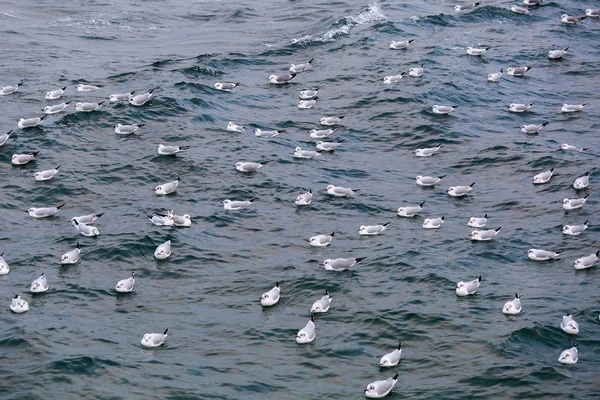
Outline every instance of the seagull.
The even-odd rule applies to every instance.
[[[574,269],[579,270],[584,269],[591,268],[598,259],[600,256],[600,250],[595,253],[576,259],[574,263],[573,262]]]
[[[412,40],[390,41],[389,44],[389,48],[392,49],[396,50],[400,50],[408,48],[409,44],[413,42],[414,40],[410,39]]]
[[[176,154],[189,149],[191,147],[189,146],[184,146],[164,145],[160,144],[158,145],[158,149],[157,151],[159,155],[176,155]]]
[[[43,272],[40,276],[31,283],[30,290],[33,293],[39,293],[46,292],[49,288],[49,287],[45,276]]]
[[[146,93],[128,97],[128,102],[131,104],[135,106],[141,106],[148,102],[153,97],[153,93],[155,89],[152,89]]]
[[[325,290],[325,295],[320,298],[319,300],[315,301],[311,307],[310,313],[324,313],[328,311],[329,309],[332,298],[329,294],[327,290]]]
[[[10,309],[15,313],[23,313],[29,310],[29,306],[27,302],[21,298],[19,294],[15,294],[11,302]]]
[[[173,214],[173,210],[166,214],[168,215],[158,214],[156,215],[164,217],[168,216],[171,218],[173,223],[172,226],[181,227],[187,227],[191,226],[192,220],[191,221],[191,216],[189,214],[179,215],[175,215]]]
[[[454,8],[455,12],[469,11],[480,5],[480,2],[475,2],[475,3],[459,5],[455,5]]]
[[[80,102],[76,103],[75,107],[76,111],[81,112],[91,112],[96,110],[105,102],[103,101],[98,103],[90,102]]]
[[[173,226],[174,224],[174,219],[173,210],[169,210],[166,214],[158,214],[154,216],[146,215],[155,226]]]
[[[294,151],[294,155],[292,155],[296,158],[307,159],[311,159],[320,156],[320,151],[304,150],[303,151],[300,147],[296,147]]]
[[[276,282],[274,287],[269,291],[265,293],[262,294],[260,299],[262,307],[263,306],[272,306],[278,303],[280,298],[280,291],[279,282]]]
[[[312,62],[314,61],[314,57],[308,61],[308,62],[295,65],[296,64],[291,64],[289,68],[289,72],[292,74],[296,74],[298,73],[307,71],[312,69]]]
[[[551,178],[553,176],[554,168],[549,169],[551,170],[544,171],[538,174],[533,177],[533,183],[536,184],[543,184],[548,182]]]
[[[420,175],[415,177],[416,181],[416,184],[420,186],[427,186],[425,187],[433,186],[441,181],[446,175],[443,175],[438,177],[424,176],[420,176]]]
[[[120,293],[124,293],[131,292],[134,290],[135,280],[135,276],[136,276],[135,272],[132,272],[131,276],[129,278],[118,281],[118,282],[115,287],[115,290]]]
[[[121,93],[111,94],[108,98],[110,102],[127,101],[128,101],[130,97],[132,97],[135,92],[136,91],[131,91],[133,92]]]
[[[486,226],[488,214],[485,214],[484,217],[471,217],[468,222],[467,224],[469,227],[478,228],[482,228]]]
[[[2,257],[4,253],[3,251],[1,254],[0,252],[0,275],[6,275],[10,272],[10,268],[8,264]]]
[[[507,68],[507,72],[506,70],[507,75],[514,76],[524,76],[526,72],[530,70],[533,67],[529,66],[525,66],[521,67],[511,67]]]
[[[76,247],[75,249],[68,252],[62,255],[60,261],[61,264],[74,264],[78,262],[80,258],[79,259],[81,248],[79,242],[77,242]]]
[[[409,69],[408,71],[408,75],[412,77],[420,77],[423,75],[424,71],[424,64],[423,64],[419,67],[414,67]]]
[[[299,344],[305,344],[314,341],[316,334],[315,326],[314,321],[314,317],[315,316],[311,315],[310,319],[306,325],[297,333],[296,338],[296,342]]]
[[[268,161],[263,163],[255,162],[237,162],[235,165],[235,169],[238,171],[247,173],[254,172],[268,163]]]
[[[467,54],[473,56],[479,56],[483,55],[486,51],[490,49],[490,47],[482,48],[475,48],[470,46],[465,49]]]
[[[493,239],[498,233],[501,229],[501,227],[500,227],[496,229],[484,230],[474,230],[467,236],[469,236],[471,240],[478,241],[489,241]]]
[[[561,112],[566,113],[576,112],[580,111],[590,103],[579,104],[577,105],[570,105],[565,103],[561,105]]]
[[[375,225],[367,226],[363,225],[359,227],[359,235],[371,235],[371,236],[380,234],[381,233],[385,230],[386,230],[389,224],[389,221],[388,223]]]
[[[234,201],[227,199],[223,201],[225,211],[226,210],[239,210],[246,209],[253,203],[258,199],[256,198],[253,199],[244,201]]]
[[[255,136],[262,137],[269,137],[267,138],[278,136],[280,133],[285,132],[285,129],[275,130],[262,130],[258,128],[254,130],[255,134]]]
[[[420,211],[421,211],[425,202],[423,202],[417,206],[407,206],[399,207],[397,211],[397,215],[403,217],[413,217]]]
[[[585,151],[589,149],[587,148],[579,148],[575,146],[565,143],[564,143],[559,146],[559,149],[566,150],[572,150],[580,153]]]
[[[580,235],[587,229],[589,222],[587,219],[583,224],[579,225],[567,225],[563,226],[562,231],[562,233],[567,235],[574,236],[578,236]]]
[[[9,131],[3,134],[0,134],[0,147],[4,145],[9,138],[13,131],[11,130],[9,130]]]
[[[300,91],[299,96],[300,100],[311,100],[317,97],[319,89],[315,87],[315,88],[303,90]]]
[[[445,217],[443,215],[442,217],[434,218],[428,218],[424,220],[422,227],[426,229],[439,229],[444,222]]]
[[[428,157],[432,156],[437,153],[440,149],[442,145],[442,144],[437,145],[439,146],[428,148],[422,148],[414,150],[413,153],[418,157]]]
[[[569,334],[577,335],[579,332],[579,328],[578,324],[568,312],[566,315],[562,317],[562,320],[560,324],[560,328],[565,332]]]
[[[297,74],[296,73],[293,73],[289,74],[281,75],[279,76],[274,74],[270,75],[268,79],[269,83],[274,84],[285,84],[290,82]]]
[[[529,14],[530,11],[527,8],[518,6],[519,5],[511,5],[510,10],[511,11],[515,13],[524,14]]]
[[[128,125],[116,124],[115,126],[115,130],[114,130],[116,134],[127,135],[132,134],[145,125],[146,124],[136,124]]]
[[[578,360],[578,348],[577,350],[578,343],[573,343],[573,347],[572,347],[561,352],[560,357],[559,355],[558,361],[563,364],[576,364]]]
[[[331,134],[337,130],[337,128],[332,129],[317,130],[313,129],[309,132],[311,138],[317,139],[321,139],[329,137]]]
[[[525,5],[532,6],[537,6],[541,5],[541,3],[545,0],[523,0],[523,4]]]
[[[599,18],[600,16],[600,9],[595,9],[597,10],[591,9],[586,9],[585,13],[587,17],[595,18]]]
[[[432,108],[433,113],[438,114],[449,114],[449,113],[454,111],[458,106],[434,105]]]
[[[312,201],[313,193],[312,195],[312,190],[308,190],[308,192],[298,195],[295,201],[295,204],[299,206],[310,205]]]
[[[328,185],[325,190],[328,194],[333,196],[336,197],[350,197],[357,193],[360,189],[354,189],[336,186],[332,185]]]
[[[296,106],[300,109],[309,109],[313,107],[316,103],[316,101],[318,97],[313,98],[315,99],[309,100],[299,100],[298,106]]]
[[[19,83],[18,84],[5,86],[0,86],[0,96],[11,94],[17,92],[22,85],[23,83],[23,81]]]
[[[329,245],[333,238],[336,232],[332,232],[332,233],[328,235],[324,234],[321,234],[311,237],[307,241],[309,242],[310,246],[317,247],[325,247]]]
[[[554,259],[559,256],[561,252],[548,251],[539,249],[529,249],[526,253],[529,259],[536,261],[545,261]]]
[[[557,59],[562,58],[569,48],[570,47],[568,47],[563,50],[553,50],[549,51],[548,56],[551,59]]]
[[[535,134],[537,133],[549,123],[547,122],[543,122],[545,123],[537,124],[532,124],[522,125],[521,127],[521,131],[528,134]]]
[[[145,333],[141,341],[141,345],[145,347],[158,347],[165,343],[165,341],[168,335],[167,336],[168,329],[166,329],[162,334],[160,333]]]
[[[34,174],[34,179],[37,181],[45,181],[51,179],[57,174],[60,167],[60,166],[55,167],[57,168],[36,172]]]
[[[67,108],[71,101],[67,101],[69,102],[65,102],[51,106],[47,106],[42,109],[42,113],[43,112],[48,115],[56,114],[61,112],[66,108]]]
[[[234,123],[231,121],[229,121],[227,126],[226,129],[228,131],[240,133],[246,129],[244,126],[238,125]]]
[[[575,24],[580,22],[586,18],[586,16],[580,17],[578,17],[570,16],[566,14],[562,14],[561,18],[561,22],[565,23],[566,24]]]
[[[367,387],[364,392],[365,396],[369,398],[382,398],[388,395],[394,387],[397,381],[399,373],[396,373],[393,377],[383,380],[375,381],[367,385]]]
[[[515,292],[515,298],[512,300],[505,303],[503,307],[502,311],[504,314],[513,315],[519,314],[522,310],[522,306],[521,304],[520,297]]]
[[[214,85],[215,88],[222,91],[225,91],[229,92],[241,84],[238,82],[216,82]]]
[[[18,121],[18,128],[23,129],[34,127],[35,127],[41,124],[42,120],[46,118],[48,114],[45,115],[41,117],[27,118],[20,118]]]
[[[342,139],[338,142],[328,142],[318,141],[316,142],[316,146],[317,150],[329,152],[332,152],[336,150],[344,141],[344,139]]]
[[[563,199],[563,209],[567,211],[568,211],[580,208],[583,206],[589,196],[589,192],[587,195],[582,198],[575,198],[571,199],[567,198]]]
[[[98,214],[92,214],[76,217],[71,218],[68,222],[72,222],[75,220],[80,223],[90,224],[94,222],[103,215],[104,215],[104,213],[100,213]]]
[[[472,281],[466,282],[458,282],[456,288],[456,296],[462,297],[475,294],[477,290],[480,285],[482,278],[480,275],[478,278]]]
[[[13,154],[11,158],[11,163],[14,165],[24,165],[36,159],[37,154],[40,152],[38,151],[35,152],[27,154]]]
[[[402,73],[398,75],[386,76],[383,79],[383,83],[386,84],[396,83],[400,81],[406,73]]]
[[[511,112],[520,113],[527,111],[533,106],[533,103],[527,104],[522,104],[512,103],[509,105],[509,109]]]
[[[58,212],[65,204],[61,204],[61,205],[54,207],[47,207],[35,208],[33,207],[27,210],[28,214],[33,217],[36,218],[44,218],[52,216]]]
[[[153,189],[152,190],[158,195],[166,195],[170,194],[174,192],[178,186],[180,181],[180,179],[178,176],[177,180],[173,181],[157,186]]]
[[[456,186],[450,187],[447,191],[448,195],[452,197],[462,197],[466,195],[467,193],[471,191],[475,183],[474,181],[471,185],[465,186]]]
[[[357,258],[347,258],[327,259],[318,265],[324,266],[325,270],[332,271],[343,271],[347,269],[356,265],[365,259],[367,257],[361,257]]]
[[[77,87],[77,91],[82,92],[92,92],[97,90],[100,89],[100,86],[91,85],[83,84],[78,84]]]
[[[99,235],[99,231],[96,227],[90,226],[82,222],[81,223],[76,220],[77,219],[72,219],[72,223],[76,228],[83,236],[90,237],[98,236]]]
[[[503,70],[503,68],[501,68],[499,72],[487,74],[486,77],[488,81],[493,82],[499,82],[501,78]]]
[[[154,257],[159,260],[163,260],[167,258],[171,255],[171,242],[172,241],[168,240],[167,241],[163,243],[158,246],[157,247],[154,252]]]
[[[573,187],[577,190],[580,190],[585,188],[588,187],[589,183],[590,174],[588,171],[586,174],[582,176],[575,179],[573,183]]]
[[[402,345],[401,341],[398,345],[398,347],[391,352],[386,354],[380,359],[379,366],[382,367],[389,367],[396,366],[399,362],[401,357],[402,349]]]
[[[339,124],[341,121],[345,116],[341,116],[339,117],[324,117],[320,119],[320,123],[321,125],[330,126]]]

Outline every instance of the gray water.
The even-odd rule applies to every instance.
[[[0,150],[0,249],[12,270],[1,278],[0,396],[7,399],[105,399],[162,398],[167,399],[360,398],[367,383],[400,374],[390,398],[438,399],[443,398],[598,398],[600,362],[598,267],[575,272],[572,261],[599,250],[598,187],[600,21],[589,18],[574,27],[560,24],[560,14],[583,15],[584,8],[599,8],[598,2],[551,2],[522,16],[509,12],[510,2],[490,1],[468,14],[456,15],[452,2],[265,1],[103,1],[65,2],[4,0],[0,6],[1,86],[25,80],[18,93],[0,97],[0,130],[16,132]],[[112,93],[155,90],[155,97],[143,107],[107,103],[91,114],[74,113],[73,104],[63,113],[46,118],[40,127],[19,131],[18,118],[38,116],[45,105],[61,102],[43,100],[46,91],[68,86],[62,101],[100,101]],[[320,117],[344,114],[345,118],[332,140],[345,140],[339,150],[315,160],[294,160],[293,148],[314,148],[307,131],[319,128]],[[328,289],[334,299],[328,313],[316,315],[317,339],[309,345],[297,345],[293,337],[308,322],[310,306]],[[191,228],[154,227],[145,215],[172,209],[194,216]],[[467,218],[489,214],[488,228],[503,228],[492,242],[470,242]],[[83,238],[67,220],[73,216],[103,212],[97,238]],[[266,77],[314,57],[314,68],[282,86],[269,85]],[[336,257],[367,257],[360,265],[343,272],[325,271],[318,263]],[[504,67],[532,65],[525,78],[504,77],[498,84],[486,82],[485,75]],[[484,278],[476,295],[461,299],[454,295],[456,282],[480,276]],[[424,76],[384,86],[382,78],[424,63]],[[561,259],[537,264],[523,254],[531,247],[562,251]],[[139,346],[143,333],[170,330],[166,345],[154,350]],[[23,211],[34,206],[51,206],[67,203],[54,218],[35,220]],[[315,109],[298,110],[298,90],[321,87]],[[361,189],[352,199],[330,198],[323,193],[328,183]],[[258,298],[279,280],[282,300],[272,308],[262,308]],[[379,369],[378,360],[403,342],[402,362],[395,368]],[[253,175],[240,174],[233,168],[237,161],[273,161]],[[115,123],[144,123],[139,136],[119,137],[112,132]],[[156,155],[157,144],[191,145],[190,150],[172,158]],[[259,198],[247,211],[223,211],[222,200]],[[568,311],[581,324],[576,338],[561,331],[558,323]],[[582,210],[565,213],[561,206],[562,198],[591,195]],[[331,247],[319,249],[308,247],[309,236],[336,231]],[[567,367],[556,360],[575,341],[579,343],[579,363]],[[21,294],[31,307],[26,314],[13,314],[8,307],[13,291]],[[415,175],[448,175],[433,190],[415,186]],[[41,151],[36,161],[21,168],[10,165],[11,154]],[[501,313],[503,303],[522,294],[523,312],[510,318]],[[360,237],[358,226],[389,222],[391,226],[380,236]],[[181,176],[177,193],[159,198],[150,189]],[[40,295],[29,294],[29,283],[44,271],[51,289]],[[153,259],[153,249],[170,237],[174,254],[164,262]],[[81,263],[63,267],[57,261],[80,241]],[[136,271],[135,292],[118,296],[113,286]],[[579,237],[561,235],[562,226],[590,220],[590,227]],[[417,218],[396,217],[397,207],[427,202]],[[467,198],[449,198],[447,187],[477,183]],[[547,185],[533,186],[531,176],[554,166],[556,174]],[[35,182],[32,173],[61,165],[59,175],[47,182]],[[315,193],[312,206],[297,209],[293,199],[309,188]],[[412,150],[441,144],[440,154],[430,158],[413,157]],[[521,133],[520,124],[550,122],[537,136]],[[561,114],[560,103],[591,103],[581,113]],[[589,170],[592,175],[589,189],[576,192],[571,183]],[[254,137],[252,128],[287,130],[275,139]],[[423,230],[423,218],[446,216],[440,230]],[[432,104],[458,104],[451,116],[433,115]],[[536,103],[527,114],[508,113],[507,106],[511,103]],[[388,40],[415,39],[406,51],[388,50]],[[216,81],[242,82],[231,94],[213,89]],[[492,47],[482,58],[465,56],[465,46]],[[98,92],[80,94],[74,87],[81,82],[103,86]],[[565,59],[548,60],[547,51],[569,46]],[[563,142],[590,149],[584,153],[557,151]],[[229,119],[248,128],[235,135],[224,130]]]

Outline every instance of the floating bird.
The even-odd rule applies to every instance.
[[[160,214],[158,214],[154,216],[147,215],[147,216],[154,225],[159,226],[173,226],[174,224],[174,219],[173,210],[169,210],[166,215]]]
[[[441,181],[446,175],[443,175],[438,177],[424,176],[420,176],[420,175],[415,177],[416,183],[417,185],[422,186],[427,186],[425,187],[433,186]]]
[[[92,102],[80,102],[76,103],[75,107],[76,111],[81,112],[91,112],[96,110],[100,108],[100,106],[105,102],[103,101],[102,101],[98,103]]]
[[[489,241],[493,239],[498,233],[501,229],[501,227],[500,227],[496,229],[484,230],[474,230],[467,236],[469,236],[471,240],[478,241]]]
[[[587,16],[579,17],[570,16],[566,14],[562,14],[561,17],[561,22],[565,23],[566,24],[575,24],[583,21],[586,17]]]
[[[587,199],[590,195],[588,194],[582,198],[575,198],[571,199],[567,198],[563,199],[563,209],[567,211],[578,209],[582,207],[585,203]]]
[[[41,117],[27,118],[20,118],[18,121],[18,128],[23,129],[25,129],[38,126],[46,118],[48,114],[45,115]]]
[[[315,88],[303,90],[300,91],[299,96],[300,100],[311,100],[317,97],[319,89],[315,87]]]
[[[571,150],[582,153],[583,152],[589,149],[587,148],[579,148],[575,146],[565,143],[564,143],[559,146],[559,149],[566,150]]]
[[[100,89],[100,86],[91,85],[83,84],[78,84],[77,87],[77,91],[82,92],[92,92]]]
[[[51,106],[47,106],[42,109],[42,113],[43,112],[48,115],[56,114],[61,112],[68,107],[68,105],[72,102],[70,101],[66,102],[65,102]]]
[[[27,302],[21,298],[19,294],[15,294],[11,302],[10,309],[15,313],[23,313],[28,311],[29,310],[29,306]]]
[[[165,343],[167,336],[168,328],[162,333],[145,333],[141,341],[141,345],[145,347],[149,347],[151,348],[158,347]]]
[[[568,47],[563,50],[553,50],[549,51],[548,56],[551,59],[557,59],[562,58],[569,48],[570,47]]]
[[[298,106],[296,106],[300,109],[311,109],[316,103],[316,101],[318,97],[313,98],[315,99],[309,100],[299,100]]]
[[[325,234],[321,234],[311,237],[307,240],[311,246],[316,247],[325,247],[329,245],[333,238],[335,234],[335,232],[330,233],[329,235]]]
[[[318,141],[316,142],[316,146],[317,150],[329,152],[332,152],[336,150],[344,141],[344,139],[342,139],[338,142],[328,142]]]
[[[335,197],[350,197],[357,193],[360,189],[354,189],[336,186],[332,185],[328,185],[325,190],[326,190],[327,194],[331,195]]]
[[[49,288],[49,286],[45,276],[43,272],[40,276],[31,283],[30,290],[33,293],[39,293],[46,292]]]
[[[128,125],[116,124],[115,126],[115,130],[114,130],[116,134],[127,135],[132,134],[142,127],[146,125],[144,124],[136,124]]]
[[[569,334],[576,335],[579,333],[579,328],[578,324],[568,312],[566,315],[562,317],[562,320],[560,324],[560,328],[565,332]]]
[[[581,110],[589,104],[589,103],[580,104],[574,105],[570,105],[565,103],[561,105],[561,112],[565,113],[569,113],[583,111]]]
[[[136,276],[135,272],[132,272],[131,276],[129,278],[118,281],[118,282],[115,287],[115,290],[120,293],[126,293],[131,292],[134,290],[135,280],[135,276]]]
[[[475,48],[470,46],[465,49],[467,54],[473,56],[479,56],[483,55],[486,51],[490,49],[490,47],[484,48]]]
[[[257,162],[237,162],[235,165],[235,169],[238,171],[248,173],[257,171],[260,168],[267,164],[268,162],[261,163]]]
[[[449,113],[454,111],[458,106],[434,105],[432,108],[433,113],[441,115],[445,114],[449,114]]]
[[[10,268],[8,263],[4,260],[3,256],[4,252],[3,252],[1,253],[0,254],[0,276],[2,275],[6,275],[10,272]]]
[[[536,261],[545,261],[554,259],[559,256],[561,252],[548,251],[539,249],[529,249],[526,253],[529,259]]]
[[[527,8],[518,6],[519,5],[511,5],[510,10],[511,11],[515,13],[524,14],[529,14],[530,11]]]
[[[34,179],[37,181],[44,181],[52,179],[58,172],[60,167],[60,166],[55,167],[57,168],[36,172],[34,174]]]
[[[329,294],[327,290],[325,290],[325,295],[320,298],[319,300],[315,301],[311,307],[310,312],[313,313],[324,313],[328,311],[329,309],[332,298]]]
[[[412,40],[407,40],[393,41],[393,40],[389,42],[389,48],[392,49],[396,50],[400,50],[408,48],[409,44],[413,42],[414,40],[410,39]]]
[[[343,271],[347,269],[356,265],[365,259],[367,257],[360,257],[358,258],[347,258],[327,259],[323,261],[320,265],[324,266],[325,270],[334,271]]]
[[[424,71],[424,64],[423,64],[419,67],[414,67],[409,69],[408,71],[408,75],[412,77],[420,77],[423,75]]]
[[[559,362],[563,364],[576,364],[578,360],[578,351],[577,347],[578,345],[577,343],[573,343],[573,347],[569,349],[562,351],[558,359]]]
[[[101,213],[97,214],[92,214],[76,217],[71,218],[68,222],[73,222],[73,220],[75,220],[80,223],[90,224],[94,222],[103,215],[104,215],[104,213]]]
[[[450,187],[447,191],[448,195],[452,197],[462,197],[466,195],[467,193],[471,191],[475,183],[474,181],[471,185],[465,186],[456,186]]]
[[[501,68],[499,72],[491,73],[486,75],[487,80],[491,82],[499,82],[501,78],[503,70],[503,68]]]
[[[61,205],[54,207],[43,207],[37,208],[33,207],[27,210],[28,214],[33,217],[36,218],[44,218],[52,216],[58,212],[65,204],[61,204]]]
[[[549,123],[547,122],[543,122],[545,123],[537,124],[532,124],[522,125],[520,128],[522,132],[529,134],[535,134],[537,133]]]
[[[432,156],[437,153],[440,149],[442,145],[442,144],[437,145],[439,146],[428,148],[422,148],[414,150],[413,153],[418,157],[428,157]]]
[[[181,227],[187,227],[191,226],[192,220],[190,215],[189,214],[179,215],[175,215],[173,214],[173,210],[171,210],[167,215],[159,214],[156,215],[164,217],[169,216],[173,223],[172,226]]]
[[[393,377],[383,380],[375,381],[367,385],[367,386],[364,392],[365,396],[369,398],[382,398],[388,395],[394,387],[397,381],[399,373],[396,373]]]
[[[77,242],[76,247],[75,249],[70,251],[66,253],[61,256],[60,263],[64,265],[67,264],[75,264],[80,260],[80,256],[81,248],[79,242]]]
[[[574,269],[579,270],[584,269],[591,268],[598,259],[600,256],[600,250],[595,253],[576,259],[574,263],[573,262]]]
[[[379,366],[382,367],[389,367],[396,366],[399,362],[401,357],[402,349],[402,345],[401,341],[398,345],[398,347],[391,352],[386,354],[380,359]]]
[[[246,209],[253,203],[258,199],[256,198],[253,199],[244,201],[234,201],[227,199],[223,201],[225,211],[226,210],[239,210]]]
[[[533,106],[533,103],[527,104],[522,104],[512,103],[509,105],[509,109],[511,112],[520,113],[527,111]]]
[[[310,319],[307,323],[304,328],[299,331],[296,336],[296,342],[299,344],[305,344],[314,341],[316,335],[316,331],[314,321],[314,317],[315,316],[311,315]]]
[[[532,6],[537,6],[541,5],[541,3],[545,0],[523,0],[523,4],[525,5]]]
[[[3,134],[0,134],[0,147],[4,145],[9,138],[13,131],[11,130],[9,130],[9,131]]]
[[[458,282],[456,289],[456,296],[462,297],[475,294],[477,290],[480,285],[482,278],[480,275],[478,278],[472,281],[466,282]]]
[[[371,236],[380,234],[388,228],[389,222],[388,223],[375,225],[367,226],[363,225],[359,227],[359,235],[371,235]]]
[[[533,183],[536,184],[543,184],[548,182],[551,178],[553,176],[554,168],[549,169],[551,170],[544,171],[538,174],[533,177]]]
[[[35,160],[37,155],[40,152],[38,151],[35,152],[27,154],[13,154],[11,158],[11,163],[14,165],[24,165],[30,162]]]
[[[511,67],[507,68],[507,72],[506,70],[507,75],[514,76],[524,76],[526,72],[527,72],[533,67],[529,66],[525,66],[521,67]]]
[[[443,215],[442,217],[434,218],[428,218],[424,220],[422,227],[426,229],[439,229],[444,222],[445,217]]]
[[[505,303],[503,307],[502,311],[504,314],[513,315],[519,314],[522,310],[522,306],[521,304],[520,297],[515,292],[515,298],[512,300]]]
[[[307,159],[311,159],[320,156],[320,151],[304,150],[303,151],[300,147],[296,147],[294,151],[294,158]]]
[[[330,126],[339,124],[341,121],[345,116],[341,116],[339,117],[324,117],[320,119],[320,123],[321,125]]]
[[[292,74],[296,74],[302,72],[308,71],[312,69],[312,63],[315,59],[313,58],[308,61],[308,62],[295,65],[296,64],[291,64],[289,68],[289,72]]]
[[[295,201],[295,204],[299,206],[310,205],[312,201],[313,193],[312,195],[312,190],[308,190],[308,192],[298,195]]]
[[[177,180],[173,181],[157,186],[153,189],[152,190],[158,195],[167,195],[172,193],[175,192],[179,184],[180,180],[178,176]]]
[[[413,217],[420,211],[421,211],[425,202],[423,202],[417,206],[407,206],[399,207],[397,211],[397,215],[403,217]]]
[[[226,129],[228,131],[235,132],[239,133],[244,131],[246,129],[244,126],[238,125],[236,124],[231,121],[229,121],[227,126]]]
[[[172,241],[168,240],[167,241],[163,243],[158,246],[157,247],[154,252],[154,257],[159,260],[163,260],[167,258],[171,255],[171,242]]]
[[[222,91],[227,91],[229,92],[241,84],[238,82],[216,82],[214,85],[215,88]]]
[[[585,13],[587,17],[595,18],[599,18],[600,16],[600,9],[595,9],[597,10],[591,9],[586,9]]]
[[[174,155],[183,151],[190,149],[190,146],[184,146],[164,145],[160,144],[158,145],[158,149],[157,151],[159,155],[165,155],[169,156]]]
[[[468,222],[467,224],[469,227],[478,228],[484,228],[487,223],[487,219],[488,215],[486,214],[485,213],[484,217],[471,217]]]
[[[19,83],[14,85],[0,86],[0,96],[11,94],[17,92],[22,85],[24,83],[22,82]]]
[[[153,93],[155,89],[152,89],[146,93],[133,96],[133,95],[128,98],[129,105],[130,104],[131,104],[135,106],[141,106],[147,103],[153,97]]]
[[[90,226],[82,222],[78,222],[75,218],[71,221],[76,228],[83,236],[90,237],[98,236],[99,235],[99,231],[96,227]]]
[[[110,102],[127,101],[128,101],[130,97],[132,97],[135,92],[136,91],[131,91],[133,92],[121,93],[111,94],[108,98]]]
[[[589,183],[590,174],[588,171],[586,174],[582,176],[575,179],[573,183],[573,187],[577,190],[580,190],[588,187]]]
[[[278,130],[262,130],[258,128],[254,130],[255,134],[255,136],[262,137],[274,137],[285,131],[284,129]]]
[[[285,84],[290,82],[297,74],[296,73],[293,73],[289,74],[281,75],[279,76],[274,74],[270,75],[268,79],[269,83],[274,84]]]
[[[265,293],[262,294],[260,299],[262,307],[263,306],[272,306],[278,303],[280,298],[280,291],[279,282],[276,282],[274,287],[269,291]]]
[[[574,236],[577,236],[584,232],[587,229],[589,222],[587,219],[584,223],[585,224],[577,225],[567,225],[563,226],[562,231],[563,234]]]
[[[320,130],[312,129],[309,133],[311,138],[317,139],[321,139],[329,137],[331,134],[337,130],[337,128],[332,128],[334,129],[328,129]]]

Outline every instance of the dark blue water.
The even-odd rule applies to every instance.
[[[0,150],[0,249],[12,270],[0,279],[4,310],[0,315],[0,396],[7,399],[92,398],[238,399],[359,398],[369,382],[401,374],[391,398],[599,398],[600,340],[598,270],[574,271],[572,261],[599,250],[598,167],[600,21],[589,18],[574,27],[560,24],[560,14],[579,15],[598,3],[551,2],[522,16],[509,12],[510,2],[487,2],[469,14],[454,14],[453,3],[274,1],[250,1],[40,2],[8,0],[0,4],[1,86],[25,81],[18,93],[0,97],[0,131],[16,132]],[[101,101],[112,93],[155,89],[155,97],[143,107],[107,103],[91,114],[68,112],[46,118],[40,127],[19,131],[17,119],[41,115],[46,91],[68,86],[62,101]],[[315,160],[293,159],[294,147],[314,148],[307,131],[318,128],[321,116],[345,115],[332,140],[345,140],[339,150]],[[311,345],[296,345],[294,336],[308,321],[310,306],[327,289],[334,297],[329,313],[316,315],[317,338]],[[145,215],[171,209],[194,216],[191,228],[153,227]],[[503,228],[492,242],[470,242],[468,218],[488,214],[490,228]],[[73,216],[105,212],[96,224],[101,236],[84,239],[67,220]],[[267,77],[314,57],[314,68],[282,86],[268,85]],[[336,257],[367,257],[362,263],[346,272],[325,271],[318,263]],[[504,76],[499,83],[486,83],[485,74],[520,65],[533,66],[524,79]],[[544,263],[529,261],[524,253],[531,247],[562,251],[561,259]],[[454,292],[456,282],[481,276],[483,281],[476,295],[459,299]],[[315,109],[297,110],[298,91],[315,86],[321,88]],[[382,78],[424,63],[425,75],[384,86]],[[143,334],[168,329],[168,344],[156,350],[139,346]],[[54,218],[35,220],[24,212],[27,208],[67,203]],[[378,360],[401,341],[404,347],[399,366],[380,370]],[[323,194],[328,183],[361,189],[353,199],[338,199]],[[257,299],[279,280],[282,300],[275,306],[264,310]],[[317,250],[306,245],[310,235],[336,231],[331,247]],[[155,154],[158,143],[192,146],[190,150],[170,159]],[[234,170],[237,161],[273,161],[255,174],[245,175]],[[139,135],[121,138],[113,133],[115,123],[144,123]],[[82,248],[80,264],[61,267],[58,259],[79,241]],[[570,336],[559,329],[561,317],[569,311],[580,324],[580,335]],[[358,226],[390,222],[389,230],[376,237],[359,237]],[[567,367],[556,360],[576,340],[579,344],[579,363]],[[21,168],[10,165],[11,154],[40,151],[37,161]],[[398,206],[427,202],[419,216],[409,220],[395,215]],[[430,190],[415,185],[415,175],[447,175],[441,184]],[[566,213],[561,208],[562,198],[591,195],[582,209]],[[503,303],[522,294],[523,312],[510,318],[501,313]],[[226,212],[220,202],[259,198],[244,212]],[[136,292],[118,296],[113,287],[136,271]],[[30,312],[18,315],[9,311],[13,291],[29,301]],[[561,226],[590,220],[590,226],[580,237],[563,236]],[[51,289],[40,295],[29,294],[29,284],[44,271]],[[174,252],[165,262],[153,259],[155,246],[171,238]],[[159,198],[150,189],[180,177],[177,193]],[[468,198],[454,199],[445,194],[448,187],[476,183]],[[547,185],[533,186],[532,176],[554,166],[556,174]],[[297,209],[293,199],[309,188],[315,193],[312,206]],[[413,157],[412,150],[441,144],[440,154],[430,158]],[[61,165],[53,181],[35,182],[33,173]],[[520,133],[520,125],[550,122],[537,136]],[[287,130],[274,139],[254,137],[252,128]],[[440,230],[423,230],[423,218],[446,216]],[[581,113],[560,114],[560,104],[591,103]],[[450,116],[433,115],[432,104],[459,105]],[[590,170],[590,188],[577,192],[570,184]],[[508,113],[508,103],[533,103],[535,107],[523,114]],[[242,82],[231,94],[213,89],[216,81]],[[388,50],[388,41],[415,39],[406,51]],[[466,46],[492,47],[482,58],[465,56]],[[563,60],[548,60],[548,50],[570,47]],[[562,142],[590,149],[583,153],[557,151]],[[81,93],[74,89],[80,83],[102,85],[97,92]],[[249,128],[235,135],[224,130],[230,120]]]

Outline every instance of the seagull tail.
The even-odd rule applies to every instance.
[[[386,228],[388,227],[390,223],[388,222],[384,224],[381,225]]]
[[[422,207],[423,207],[423,206],[425,203],[425,201],[424,201],[418,206]]]
[[[56,207],[58,209],[63,208],[61,207],[65,206],[65,203],[62,204]]]
[[[500,231],[501,229],[501,227],[500,227],[496,229],[495,230],[496,233]]]
[[[165,335],[167,335],[168,329],[168,328],[162,333]]]
[[[256,202],[254,201],[258,200],[258,198],[254,198],[250,200],[251,203]]]
[[[356,258],[356,264],[357,264],[364,260],[365,259],[367,258],[365,257],[359,257],[361,258]]]

